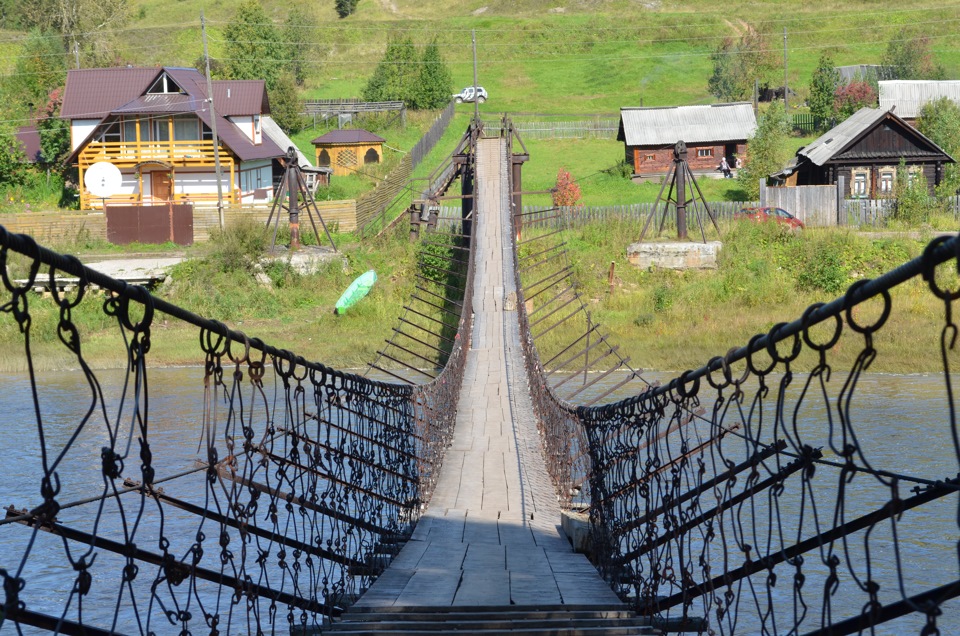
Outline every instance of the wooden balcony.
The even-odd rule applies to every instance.
[[[160,162],[175,167],[214,166],[214,142],[201,140],[178,140],[158,142],[91,142],[78,156],[79,167],[84,170],[94,163],[104,161],[111,163],[120,168],[131,168],[146,162]],[[220,146],[220,162],[227,170],[233,163],[233,157]]]

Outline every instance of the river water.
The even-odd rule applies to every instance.
[[[871,463],[886,470],[933,479],[957,476],[958,467],[950,436],[943,379],[940,375],[865,376],[858,387],[855,412],[860,443]],[[951,495],[905,514],[898,528],[899,553],[887,548],[873,549],[874,577],[888,585],[897,580],[897,557],[902,562],[908,596],[958,579],[957,495]],[[202,435],[203,370],[198,368],[154,369],[149,372],[149,427],[154,466],[158,466],[158,478],[195,469]],[[0,505],[31,509],[40,502],[40,444],[29,381],[22,375],[3,375],[0,408],[6,422],[0,472]],[[60,467],[61,491],[56,500],[64,504],[104,492],[99,450],[109,442],[103,421],[117,419],[122,448],[129,444],[130,450],[122,475],[139,479],[138,447],[129,417],[130,397],[121,405],[123,372],[98,372],[107,407],[107,417],[95,416],[73,442]],[[84,549],[40,531],[22,574],[28,583],[22,595],[30,608],[49,613],[62,613],[75,576],[64,556],[68,548],[75,559]],[[116,612],[115,607],[135,597],[140,616],[161,612],[146,587],[154,575],[138,577],[143,585],[121,598],[118,592],[123,559],[100,549],[97,556],[92,592],[83,605],[84,621],[108,627],[116,613],[120,618],[116,630],[138,633],[133,610]],[[45,374],[38,390],[49,462],[69,443],[77,422],[90,400],[90,391],[81,372]],[[137,535],[138,545],[156,549],[155,511],[143,506],[137,495],[126,495],[124,508],[106,503],[99,515],[97,503],[62,510],[58,519],[66,524],[104,534],[122,540],[123,527],[137,524],[137,514],[144,514]],[[0,568],[17,573],[21,555],[34,534],[17,523],[0,526]],[[198,517],[167,506],[164,510],[165,535],[172,537],[171,551],[181,555],[194,539]],[[797,415],[807,442],[828,448],[824,427],[825,407],[813,400]],[[202,504],[210,504],[201,472],[163,483],[167,493]],[[870,480],[858,478],[849,487],[850,507],[866,510],[883,502],[885,493]],[[819,623],[822,576],[816,573],[816,555],[807,555],[810,577],[805,586],[810,628]],[[876,635],[919,634],[924,619],[913,615],[877,628]],[[724,633],[753,634],[764,630],[750,615],[760,611],[741,601],[739,622],[724,629]],[[960,602],[946,602],[939,625],[943,634],[960,634]],[[769,592],[778,601],[790,603],[792,573],[784,568],[781,582]],[[228,603],[212,587],[199,588],[195,597],[207,608]],[[837,472],[818,471],[818,486],[828,491]],[[175,633],[174,627],[155,619],[151,626],[158,634]],[[834,604],[835,615],[844,618],[859,611],[859,605],[843,609]],[[591,388],[597,396],[618,379],[612,378]],[[245,626],[220,627],[222,633],[247,633]],[[889,525],[879,525],[874,540],[892,532]],[[837,598],[842,605],[845,591],[855,586],[848,578]],[[862,537],[849,549],[852,555],[864,550]],[[829,497],[817,503],[821,510],[833,511]],[[649,380],[666,380],[672,376],[647,374]],[[209,631],[198,619],[193,633]],[[884,602],[899,600],[895,588]],[[15,630],[8,622],[0,631],[13,634]],[[142,565],[140,571],[153,571],[152,566]],[[216,560],[213,549],[205,558]],[[24,633],[42,633],[24,627]]]

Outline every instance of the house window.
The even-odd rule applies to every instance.
[[[646,154],[644,160],[647,161],[654,161],[656,156],[654,155],[656,154]]]
[[[895,177],[895,173],[891,171],[881,171],[879,178],[879,190],[882,195],[892,195],[893,191]]]
[[[161,142],[170,140],[169,127],[169,122],[166,117],[153,120],[153,140]]]
[[[852,194],[855,197],[867,197],[867,175],[864,173],[857,173],[853,175],[853,179],[851,184]]]
[[[174,119],[174,140],[198,140],[198,119],[190,114],[185,116],[176,116]]]
[[[147,91],[148,94],[160,94],[183,93],[184,91],[164,72]]]
[[[137,142],[137,123],[136,119],[130,119],[124,118],[123,123],[123,140],[126,142]]]
[[[121,142],[121,123],[118,121],[114,121],[106,126],[100,134],[99,141],[104,142]]]
[[[697,156],[701,158],[706,157],[713,157],[714,155],[713,148],[699,148],[697,151]]]
[[[202,140],[207,141],[213,141],[213,136],[212,129],[206,124],[201,122],[202,132]]]

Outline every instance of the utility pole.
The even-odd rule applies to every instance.
[[[473,93],[474,97],[475,115],[475,119],[479,120],[479,101],[477,97],[478,82],[477,63],[476,41],[475,28],[472,32],[473,67],[473,80],[474,89]]]
[[[214,106],[214,97],[211,76],[204,13],[201,9],[201,25],[203,49],[205,64],[206,81],[208,97],[208,102],[210,106],[210,120],[213,142],[215,166],[215,172],[217,184],[217,202],[219,226],[222,231],[225,227],[223,204],[222,174],[219,151],[219,140],[217,130],[217,115]]]
[[[80,61],[79,46],[78,42],[74,39],[74,53],[75,57],[76,69],[81,69]]]
[[[787,30],[784,26],[783,33],[783,38],[784,50],[783,54],[784,62],[784,83],[783,87],[784,95],[784,110],[786,114],[788,111],[788,79],[787,36]]]

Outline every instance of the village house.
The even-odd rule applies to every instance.
[[[667,107],[622,107],[617,139],[625,143],[625,159],[632,167],[633,175],[638,178],[661,177],[667,172],[673,161],[673,148],[680,139],[687,144],[689,168],[697,175],[722,176],[717,169],[723,156],[731,167],[736,166],[736,158],[745,154],[748,139],[756,130],[756,118],[751,102]]]
[[[910,80],[890,80],[878,82],[879,90],[879,105],[881,109],[892,110],[901,118],[911,124],[915,124],[924,105],[941,98],[945,97],[960,105],[960,81]]]
[[[271,200],[274,176],[286,151],[264,132],[264,119],[270,112],[264,81],[260,80],[213,81],[213,110],[204,75],[192,68],[152,68],[122,67],[72,70],[68,72],[60,117],[70,120],[71,154],[68,161],[79,168],[81,209],[101,207],[104,200],[93,196],[84,185],[84,172],[100,161],[115,165],[123,176],[117,192],[105,198],[106,202],[139,203],[171,202],[213,206],[218,201],[212,127],[215,118],[218,136],[224,201],[237,204]]]
[[[787,186],[822,185],[834,185],[843,177],[847,196],[854,198],[880,198],[893,196],[901,159],[909,173],[909,179],[924,178],[931,193],[943,178],[945,164],[954,162],[953,158],[891,110],[864,108],[798,151],[786,168],[771,176]]]

